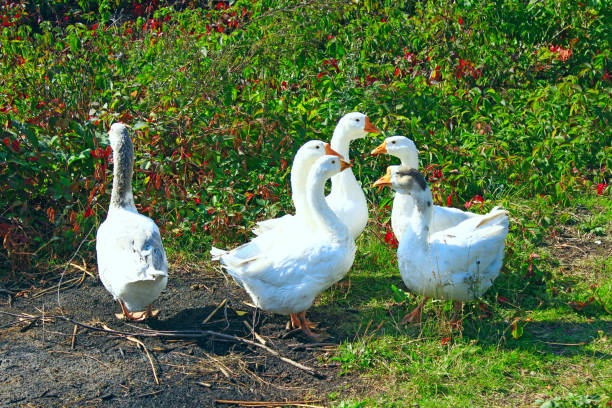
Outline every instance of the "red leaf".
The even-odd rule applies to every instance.
[[[14,140],[11,144],[11,147],[14,152],[19,153],[21,151],[21,147],[19,142],[18,140]]]
[[[608,187],[608,184],[606,183],[599,183],[597,186],[597,194],[599,195],[603,195],[603,191]]]
[[[480,203],[480,207],[482,207],[484,200],[482,196],[480,195],[475,195],[470,201],[466,202],[465,207],[467,209],[468,209],[477,203]]]
[[[392,231],[387,231],[384,238],[385,242],[391,247],[393,248],[397,248],[398,246],[398,242]]]
[[[585,302],[577,301],[579,302],[569,302],[570,306],[572,306],[575,310],[580,311],[581,311],[587,306],[596,300],[594,299],[596,298],[592,297],[590,299]]]

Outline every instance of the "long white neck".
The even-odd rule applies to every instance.
[[[292,199],[295,207],[295,211],[296,216],[303,216],[307,205],[305,192],[308,175],[308,171],[310,166],[305,159],[297,156],[294,160],[291,172],[291,179]]]
[[[332,177],[332,183],[331,196],[339,196],[352,197],[359,195],[360,191],[362,196],[361,188],[354,175],[352,169],[347,169]],[[330,142],[331,148],[343,156],[346,161],[350,161],[349,152],[349,146],[351,140],[343,128],[337,126],[334,131],[332,138]]]
[[[334,130],[332,138],[330,142],[331,148],[343,156],[345,161],[350,161],[349,152],[349,147],[351,139],[347,134],[344,128],[340,126],[336,126]],[[345,172],[339,173],[341,174]]]
[[[393,231],[397,239],[401,240],[406,228],[410,221],[410,218],[413,212],[414,206],[414,200],[410,195],[405,193],[395,192],[392,209],[391,220]]]
[[[308,206],[308,215],[318,231],[327,233],[333,240],[338,241],[347,239],[349,235],[349,230],[328,205],[324,195],[324,190],[326,179],[317,169],[313,169],[308,176],[306,193]]]
[[[406,235],[411,234],[411,242],[418,244],[422,248],[427,248],[429,239],[430,229],[433,213],[433,202],[430,189],[427,186],[426,190],[421,193],[413,194],[414,206],[407,231]]]
[[[128,210],[137,211],[134,202],[131,183],[133,172],[134,153],[132,143],[129,137],[123,137],[113,151],[113,182],[109,210],[109,212],[115,209],[123,208]]]
[[[419,169],[418,154],[407,151],[403,151],[398,153],[392,154],[396,157],[400,159],[401,163],[402,166],[406,166],[410,168]]]

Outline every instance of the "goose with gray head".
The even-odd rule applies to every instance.
[[[404,318],[404,323],[420,321],[423,306],[429,297],[454,300],[456,312],[463,302],[475,299],[483,294],[491,285],[500,272],[504,256],[505,238],[508,232],[508,216],[506,210],[494,210],[485,217],[467,219],[453,227],[442,231],[432,232],[430,227],[433,219],[433,210],[431,190],[422,174],[415,169],[401,166],[391,166],[391,170],[373,184],[376,186],[389,186],[398,193],[410,195],[414,201],[414,207],[403,235],[399,241],[397,253],[400,273],[405,284],[414,293],[425,297],[418,307]],[[452,322],[456,323],[456,313]]]
[[[308,174],[305,193],[309,222],[297,224],[291,234],[278,234],[274,230],[263,234],[232,251],[216,254],[222,266],[249,295],[256,306],[264,310],[280,314],[290,315],[291,325],[295,328],[301,328],[304,333],[312,337],[317,337],[311,330],[312,326],[305,316],[306,310],[310,308],[316,296],[342,278],[353,264],[356,248],[352,235],[347,227],[331,209],[325,200],[324,191],[326,180],[344,170],[349,168],[350,164],[335,156],[326,155],[316,160]]]
[[[385,139],[385,141],[371,152],[372,156],[385,153],[399,158],[402,166],[417,169],[419,168],[418,155],[418,151],[414,142],[405,136],[396,135]],[[478,214],[450,207],[446,207],[434,205],[432,219],[429,232],[433,233],[453,227],[470,218],[482,219],[488,218],[490,214]],[[396,190],[392,210],[392,227],[398,241],[400,241],[407,226],[414,207],[414,199],[409,195]],[[499,207],[495,207],[492,211],[498,211]]]
[[[352,170],[348,169],[333,177],[331,192],[326,198],[329,205],[336,214],[347,226],[355,239],[359,236],[366,226],[368,218],[368,210],[365,195]],[[332,150],[340,154],[346,161],[350,161],[349,152],[350,142],[364,137],[369,133],[380,133],[365,114],[358,112],[352,112],[341,117],[335,128],[330,144]],[[291,216],[286,216],[260,222],[253,231],[258,235],[264,232],[277,227],[290,220]],[[308,170],[302,170],[296,177],[305,179]]]
[[[157,299],[166,286],[168,278],[168,264],[158,227],[150,218],[138,213],[135,206],[131,183],[134,160],[134,151],[132,142],[125,125],[120,123],[114,123],[109,132],[109,139],[113,152],[113,183],[109,209],[106,220],[99,227],[96,240],[96,247],[99,277],[105,287],[119,303],[123,313],[116,316],[134,321],[140,321],[154,316],[159,312],[151,310],[151,303]]]

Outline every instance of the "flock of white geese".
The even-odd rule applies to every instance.
[[[231,250],[212,248],[210,253],[249,295],[256,306],[267,311],[290,316],[290,324],[312,337],[317,337],[305,315],[316,296],[344,277],[352,266],[356,251],[355,240],[367,225],[368,209],[364,192],[351,169],[349,147],[351,141],[379,131],[363,113],[353,112],[340,118],[330,143],[312,139],[299,148],[294,158],[291,170],[291,187],[295,214],[258,222],[253,231],[256,235],[251,241]],[[372,151],[372,155],[385,153],[399,158],[401,165],[389,166],[386,172],[372,187],[390,186],[395,192],[392,211],[392,228],[399,241],[397,256],[401,277],[409,290],[424,297],[422,302],[403,319],[404,323],[420,321],[423,306],[428,298],[453,299],[457,311],[463,302],[481,296],[492,284],[502,267],[505,241],[509,225],[507,212],[497,207],[484,215],[434,205],[430,188],[418,168],[418,153],[415,144],[405,136],[392,136]],[[113,183],[108,216],[98,229],[96,246],[99,276],[106,289],[119,301],[123,312],[116,317],[137,321],[157,315],[150,307],[167,285],[168,265],[159,229],[151,219],[137,212],[131,186],[134,158],[133,145],[125,125],[115,122],[109,131],[109,141],[114,153]],[[325,197],[325,183],[331,178],[331,193]]]

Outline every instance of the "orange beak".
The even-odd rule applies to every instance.
[[[378,187],[377,193],[381,191],[383,187],[387,186],[391,186],[391,178],[390,180],[391,175],[391,171],[390,167],[388,167],[385,175],[380,178],[373,183],[372,187]]]
[[[387,152],[386,145],[386,141],[385,141],[373,150],[371,151],[371,155],[386,154]]]
[[[348,168],[352,167],[352,164],[341,159],[340,161],[341,163],[341,171],[343,171]]]
[[[366,117],[365,122],[364,131],[368,132],[369,133],[373,133],[378,134],[382,132],[377,128],[370,122],[369,117]]]
[[[343,160],[343,156],[339,154],[339,153],[332,149],[329,143],[326,143],[325,146],[325,154],[328,155],[333,155],[338,157]]]

